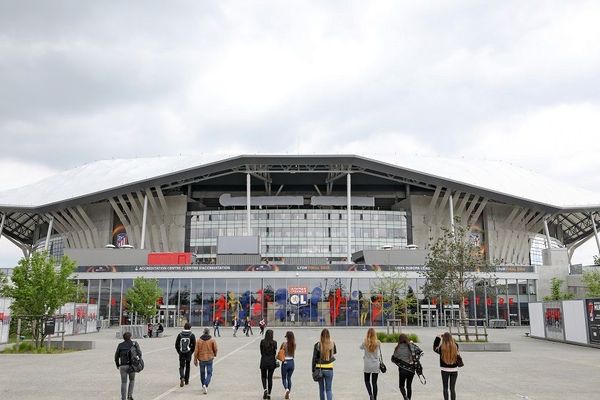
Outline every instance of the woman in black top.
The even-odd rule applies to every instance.
[[[443,388],[443,392],[444,400],[449,400],[448,390],[449,391],[451,400],[456,400],[456,395],[455,388],[458,375],[458,360],[459,352],[458,345],[455,341],[450,333],[447,332],[442,335],[435,338],[433,345],[433,350],[440,355],[440,363]]]
[[[276,360],[277,342],[273,340],[273,330],[268,329],[265,334],[265,338],[260,343],[261,361],[260,359],[261,380],[264,391],[263,395],[263,399],[270,399],[271,392],[273,384],[273,374],[276,367]]]

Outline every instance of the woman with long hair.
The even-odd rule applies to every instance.
[[[412,397],[412,383],[415,373],[415,364],[417,355],[422,353],[421,349],[413,343],[410,342],[406,334],[399,334],[398,342],[394,350],[393,357],[399,369],[399,388],[403,396],[403,400],[410,400]]]
[[[324,328],[321,333],[320,340],[315,344],[313,349],[312,366],[313,375],[316,369],[320,369],[322,373],[322,379],[319,380],[319,392],[320,400],[333,400],[332,390],[333,370],[333,364],[335,360],[334,356],[337,352],[335,343],[331,340],[329,330]]]
[[[450,333],[447,332],[442,335],[435,338],[433,345],[433,350],[440,355],[440,360],[441,374],[443,386],[443,392],[444,400],[449,400],[448,390],[450,393],[450,400],[456,400],[456,395],[455,388],[458,375],[458,358],[459,354],[458,349],[458,345],[455,341]]]
[[[370,400],[377,400],[378,388],[377,383],[380,363],[379,359],[380,349],[380,343],[378,339],[374,328],[369,328],[366,337],[360,347],[364,352],[363,356],[364,364],[364,380]]]
[[[263,399],[270,399],[273,383],[273,374],[276,367],[276,359],[277,343],[273,338],[273,330],[269,329],[265,332],[265,337],[261,340],[260,345],[261,361],[260,359],[261,380],[264,392],[263,393]]]
[[[285,335],[286,340],[281,347],[284,351],[285,357],[282,363],[282,383],[285,390],[285,399],[289,399],[289,397],[292,385],[292,375],[294,371],[295,367],[294,358],[295,353],[296,345],[294,334],[292,331],[287,331]]]

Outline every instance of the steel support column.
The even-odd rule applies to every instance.
[[[547,248],[550,249],[551,247],[551,237],[549,231],[548,222],[547,224],[547,219],[544,219],[543,225],[547,243]]]
[[[0,237],[1,239],[2,235],[5,223],[6,215],[4,212],[2,215],[2,218],[0,224]]]
[[[49,242],[51,235],[53,227],[54,217],[51,217],[49,223],[48,229],[44,246],[44,251],[47,251],[48,249]]]
[[[351,258],[352,252],[351,248],[352,238],[351,210],[351,175],[349,171],[347,174],[347,262],[350,263],[352,259]]]
[[[450,221],[450,225],[452,234],[454,235],[455,231],[454,211],[453,198],[452,194],[450,194],[449,201],[449,205]]]
[[[250,204],[251,198],[251,177],[250,173],[246,173],[246,213],[247,218],[246,235],[249,236],[251,235],[251,202]]]
[[[143,209],[141,235],[141,240],[140,249],[144,249],[145,247],[145,240],[146,228],[147,216],[148,202],[148,198],[146,194],[144,197]]]
[[[590,217],[593,229],[594,235],[596,242],[599,254],[600,254],[600,240],[598,234],[597,227],[594,218],[594,212],[590,213]]]

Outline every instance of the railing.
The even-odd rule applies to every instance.
[[[387,319],[387,333],[389,336],[390,332],[390,326],[392,329],[392,333],[395,333],[395,329],[397,326],[399,334],[401,332],[402,322],[404,320],[400,319]]]
[[[485,319],[448,319],[448,326],[450,335],[458,337],[458,341],[466,340],[464,341],[488,341],[487,325]]]

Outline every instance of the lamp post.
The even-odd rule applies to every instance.
[[[300,307],[301,299],[302,298],[298,297],[297,310],[297,320],[299,321],[301,317],[300,314]],[[299,272],[296,272],[296,280],[297,282],[296,287],[299,288]]]

